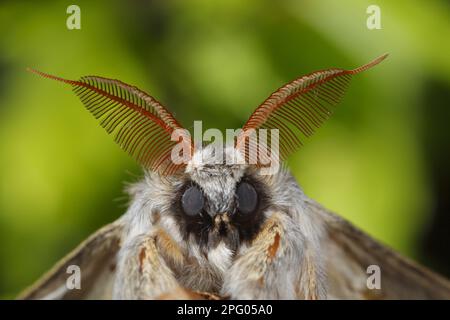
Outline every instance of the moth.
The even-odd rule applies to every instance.
[[[189,155],[184,163],[174,163],[171,159],[172,149],[179,143],[171,138],[174,131],[183,128],[169,111],[153,97],[135,87],[119,81],[95,76],[86,76],[77,81],[65,79],[30,69],[38,75],[68,84],[86,107],[120,146],[144,167],[144,178],[129,188],[131,203],[123,216],[97,231],[70,253],[36,283],[19,296],[24,299],[215,299],[365,299],[450,298],[450,285],[448,280],[400,256],[306,196],[287,168],[282,166],[272,175],[261,175],[262,163],[216,163],[213,149],[209,144],[199,149],[187,135],[181,136]],[[252,148],[245,143],[247,132],[260,129],[279,129],[279,158],[282,162],[325,122],[342,99],[352,77],[380,63],[388,55],[384,55],[356,69],[348,70],[334,68],[313,72],[284,85],[267,98],[251,115],[236,139],[236,145],[224,148],[225,155],[247,159]],[[80,266],[81,274],[81,289],[71,290],[66,286],[67,268],[72,265]],[[382,288],[369,289],[367,269],[373,265],[379,266]]]

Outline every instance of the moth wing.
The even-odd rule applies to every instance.
[[[116,256],[120,247],[123,230],[123,224],[118,220],[101,228],[89,237],[65,257],[61,260],[49,271],[33,285],[19,295],[18,299],[111,299],[114,279],[115,278]],[[67,285],[67,281],[74,273],[68,273],[68,266],[74,265],[79,267],[81,279],[80,283],[81,289],[69,289]]]
[[[313,200],[307,200],[306,205],[308,210],[324,224],[325,228],[324,244],[326,261],[326,270],[328,281],[328,299],[450,299],[450,281],[435,273],[400,255],[391,249],[378,242],[342,218],[328,211]],[[380,289],[369,289],[368,278],[374,275],[374,271],[367,272],[367,268],[372,265],[378,266],[380,273]],[[369,285],[374,283],[369,279]]]

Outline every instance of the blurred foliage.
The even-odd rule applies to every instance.
[[[434,222],[436,201],[430,157],[448,159],[450,135],[448,128],[450,117],[447,109],[445,122],[439,115],[449,102],[436,99],[437,94],[427,98],[429,83],[437,83],[442,92],[450,92],[450,14],[448,1],[386,1],[343,0],[275,1],[200,0],[188,1],[76,1],[81,8],[82,30],[66,29],[66,9],[73,1],[4,1],[0,3],[0,171],[0,296],[13,297],[94,230],[120,216],[126,208],[127,199],[122,190],[125,182],[136,181],[141,174],[139,167],[113,143],[68,87],[38,78],[24,71],[27,66],[68,78],[91,74],[117,78],[146,90],[170,108],[187,128],[191,127],[194,120],[204,120],[204,127],[236,128],[241,126],[255,107],[279,86],[305,73],[329,67],[354,68],[388,51],[391,56],[378,67],[355,78],[343,102],[332,119],[289,160],[291,168],[308,195],[347,218],[369,233],[403,253],[448,273],[450,268],[439,256],[449,257],[446,247],[429,260],[421,243]],[[381,6],[382,30],[366,29],[366,9],[371,3]],[[423,133],[435,130],[438,123],[443,133],[434,148],[424,148],[424,142],[433,143],[433,135]],[[448,233],[448,222],[443,231]]]

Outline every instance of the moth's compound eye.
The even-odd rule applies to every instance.
[[[258,195],[254,187],[250,184],[246,182],[241,182],[238,186],[236,190],[237,204],[239,212],[245,214],[249,214],[254,212],[257,207],[258,203]]]
[[[181,199],[182,208],[186,215],[190,216],[194,216],[200,214],[200,213],[203,208],[204,204],[204,200],[203,195],[200,189],[196,186],[192,186],[185,190],[185,191]]]

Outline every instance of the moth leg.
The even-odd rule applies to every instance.
[[[309,300],[326,299],[326,281],[325,274],[323,270],[323,264],[319,257],[317,257],[318,252],[313,252],[308,246],[304,249],[304,253],[301,266],[301,271],[297,289],[297,298]]]
[[[285,214],[276,212],[265,223],[257,236],[252,242],[249,248],[237,258],[225,276],[222,294],[227,295],[234,299],[286,299],[307,298],[312,299],[321,297],[322,282],[316,271],[315,261],[305,245],[307,241],[298,225],[292,218]],[[305,291],[304,285],[309,287]]]
[[[118,268],[113,296],[116,299],[154,299],[165,294],[179,290],[179,285],[172,272],[164,260],[158,249],[156,236],[140,235],[131,240],[123,248],[119,256]]]

